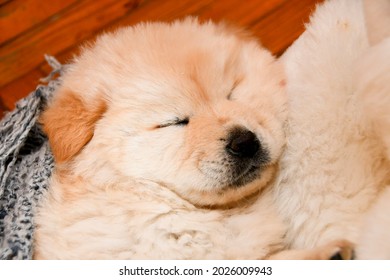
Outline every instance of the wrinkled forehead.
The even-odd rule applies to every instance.
[[[174,48],[161,50],[154,50],[148,56],[143,53],[133,53],[137,57],[133,61],[132,70],[130,74],[125,78],[127,86],[135,93],[131,98],[141,99],[139,101],[157,102],[161,102],[165,103],[167,98],[173,103],[177,99],[187,98],[191,103],[203,103],[215,100],[222,95],[226,96],[231,88],[242,75],[242,70],[240,58],[241,52],[240,48],[236,47],[230,47],[223,50],[218,49],[214,49],[209,46],[182,45],[180,51]]]
[[[95,80],[102,81],[104,91],[108,93],[107,98],[114,99],[120,104],[131,99],[132,104],[138,101],[158,102],[164,99],[174,100],[181,97],[190,98],[192,103],[204,102],[227,94],[232,86],[245,75],[242,69],[248,69],[248,63],[252,61],[247,57],[254,57],[256,50],[254,42],[249,42],[227,31],[210,24],[202,25],[187,21],[172,25],[160,24],[141,25],[134,28],[123,29],[112,35],[103,36],[99,39],[93,52],[87,52],[84,56],[88,62],[92,62],[89,68],[92,76],[98,76]],[[96,56],[100,59],[99,69],[96,69]]]

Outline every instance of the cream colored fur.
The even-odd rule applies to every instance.
[[[291,248],[308,248],[315,247],[337,238],[345,238],[357,244],[359,259],[369,256],[359,252],[362,233],[370,231],[373,224],[380,231],[384,228],[389,229],[389,222],[373,216],[385,215],[380,211],[389,211],[385,209],[379,210],[369,210],[389,182],[389,166],[384,143],[389,139],[390,104],[389,99],[389,44],[384,42],[371,50],[366,30],[366,23],[362,0],[331,0],[318,7],[311,19],[304,34],[296,41],[283,57],[287,78],[287,92],[291,109],[287,137],[288,141],[281,163],[281,174],[277,180],[275,198],[280,213],[288,225],[287,240]],[[364,249],[369,249],[371,243],[375,251],[379,246],[372,235],[365,238]],[[364,222],[365,216],[370,211],[374,211],[370,225]],[[370,39],[374,41],[381,32],[371,33],[369,28]],[[368,112],[364,104],[371,104]],[[386,255],[376,252],[378,258]],[[385,204],[382,198],[378,203]],[[388,238],[379,242],[387,242]]]
[[[368,124],[372,127],[374,134],[380,139],[389,161],[390,161],[390,54],[390,1],[386,0],[377,0],[376,2],[365,0],[365,14],[370,42],[370,47],[356,63],[355,80],[357,83],[357,91],[360,96],[362,109],[366,115]],[[357,257],[360,259],[390,259],[390,186],[388,185],[374,202],[371,208],[365,216],[360,237],[357,243]]]
[[[101,36],[94,45],[85,49],[67,69],[60,88],[42,118],[56,161],[56,168],[52,178],[49,192],[39,211],[35,239],[35,258],[54,259],[252,259],[267,258],[283,249],[285,229],[277,214],[268,188],[272,183],[285,142],[286,100],[282,67],[271,55],[243,32],[211,23],[199,24],[194,18],[169,24],[159,23],[141,24]],[[244,127],[254,132],[268,156],[267,162],[258,168],[257,175],[240,187],[231,186],[232,176],[248,176],[231,174],[232,164],[226,156],[225,148],[229,130],[237,126]],[[350,244],[337,242],[315,250],[283,252],[281,258],[326,258]],[[175,125],[176,120],[189,119],[188,125]]]

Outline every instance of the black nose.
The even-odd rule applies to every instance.
[[[256,155],[260,148],[260,144],[258,139],[254,133],[246,129],[242,128],[236,128],[231,132],[228,140],[228,144],[226,147],[226,151],[232,156],[240,158],[252,158]]]

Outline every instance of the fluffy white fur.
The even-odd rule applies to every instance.
[[[390,187],[387,187],[379,196],[365,216],[360,236],[357,241],[356,254],[358,259],[366,260],[371,259],[390,259],[390,239],[389,235],[390,229]]]
[[[374,2],[366,0],[365,3],[365,13],[369,38],[371,46],[356,63],[355,72],[355,79],[357,86],[357,93],[360,97],[361,105],[367,119],[367,124],[372,127],[373,132],[381,141],[389,162],[390,160],[390,54],[390,1],[382,0],[378,0]],[[360,237],[357,243],[357,256],[361,259],[390,259],[390,186],[388,185],[373,204],[371,208],[365,216]]]
[[[365,215],[389,181],[389,166],[382,140],[389,139],[390,104],[389,99],[389,44],[385,42],[368,53],[369,45],[362,0],[326,1],[315,11],[305,32],[292,46],[283,57],[287,78],[287,90],[291,109],[287,137],[288,141],[286,149],[281,161],[281,173],[276,184],[275,198],[280,213],[288,225],[287,241],[292,248],[311,248],[337,238],[346,238],[354,243],[359,242],[361,233],[369,230],[374,223],[378,229],[387,228],[385,221],[372,217],[371,225],[362,226]],[[370,242],[374,245],[373,235],[365,239],[364,248],[369,247]],[[372,104],[370,113],[361,105],[367,102]],[[369,121],[372,117],[381,119],[376,121],[377,131],[373,127],[373,122]],[[375,53],[379,52],[382,47],[382,55],[375,57]],[[362,90],[366,92],[366,99],[362,98]],[[372,210],[378,215],[383,215],[379,210]],[[367,89],[367,84],[378,88]],[[378,252],[377,258],[385,256]],[[366,56],[372,56],[365,62]],[[377,242],[386,242],[389,238]],[[383,198],[379,203],[384,205]],[[381,79],[380,85],[375,83]],[[359,69],[359,75],[354,74]]]
[[[283,71],[278,62],[254,40],[241,31],[210,23],[199,24],[196,20],[189,19],[169,24],[160,23],[142,24],[102,36],[70,65],[52,103],[44,114],[42,119],[56,159],[56,169],[51,182],[50,191],[39,212],[35,240],[35,258],[58,259],[255,259],[268,257],[284,248],[283,236],[285,229],[272,202],[272,196],[266,187],[271,185],[285,141],[286,100]],[[230,130],[238,125],[255,133],[267,155],[266,163],[259,167],[255,177],[238,187],[231,180],[245,178],[246,173],[235,175],[231,171],[234,165],[225,152]],[[313,251],[282,252],[281,258],[328,258],[347,244],[335,242]],[[187,125],[174,124],[184,118],[190,119]]]

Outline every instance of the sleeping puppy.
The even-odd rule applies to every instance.
[[[280,66],[271,55],[243,32],[211,23],[200,24],[194,18],[170,23],[149,23],[121,29],[112,34],[103,35],[70,64],[62,78],[62,85],[41,118],[56,161],[56,166],[49,193],[39,209],[35,239],[35,258],[42,259],[252,259],[267,258],[283,249],[283,237],[285,230],[275,211],[269,191],[285,141],[284,126],[287,117],[283,74]],[[349,245],[337,241],[315,250],[282,252],[282,258],[328,258]]]

